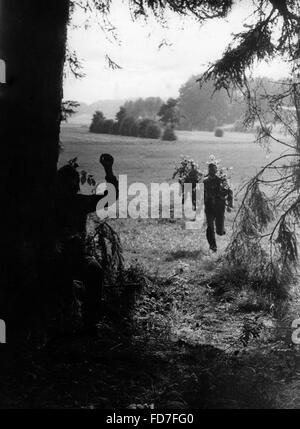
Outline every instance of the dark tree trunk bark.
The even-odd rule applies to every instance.
[[[1,142],[0,157],[1,213],[2,220],[0,274],[0,318],[5,320],[7,327],[7,346],[12,345],[14,334],[22,327],[29,327],[31,321],[44,313],[43,301],[47,296],[50,275],[49,271],[54,248],[53,197],[59,148],[60,112],[62,93],[63,68],[65,56],[66,32],[69,10],[69,0],[0,0],[0,58],[6,61],[7,83],[0,86],[0,124]]]

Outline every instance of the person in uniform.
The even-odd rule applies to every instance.
[[[208,174],[204,179],[204,200],[205,212],[207,224],[206,235],[210,248],[213,252],[217,252],[217,246],[215,232],[220,236],[225,234],[224,222],[225,220],[225,209],[227,206],[227,211],[231,211],[233,204],[233,194],[231,189],[225,176],[218,175],[218,162],[214,157],[210,157],[210,161],[208,163]]]
[[[92,327],[99,321],[104,278],[102,269],[94,257],[87,252],[86,245],[86,224],[88,214],[96,211],[97,203],[107,194],[97,195],[99,194],[85,195],[79,193],[80,187],[80,176],[75,166],[68,164],[59,169],[57,175],[57,192],[55,204],[55,209],[57,240],[57,244],[60,264],[59,275],[61,275],[62,293],[68,295],[70,292],[67,283],[73,280],[80,280],[84,285],[85,291],[82,308],[83,321],[86,327]],[[108,154],[102,154],[99,161],[103,165],[106,174],[105,178],[106,182],[113,184],[116,191],[116,196],[118,199],[118,181],[113,172],[112,166],[114,161],[112,156]]]

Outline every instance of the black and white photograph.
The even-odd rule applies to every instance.
[[[299,274],[300,218],[300,0],[0,0],[0,160],[1,194],[0,317],[0,410],[86,410],[99,414],[99,424],[138,427],[145,425],[200,424],[204,410],[300,409],[300,278]]]

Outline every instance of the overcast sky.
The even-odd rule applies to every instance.
[[[165,29],[152,19],[146,24],[142,21],[132,22],[127,5],[120,0],[114,0],[111,16],[111,22],[117,29],[119,41],[111,40],[106,36],[95,21],[91,21],[88,30],[82,26],[69,29],[69,45],[71,49],[76,51],[84,66],[83,70],[86,75],[82,80],[76,80],[70,76],[65,80],[64,98],[90,103],[102,99],[121,99],[152,96],[159,96],[163,98],[178,96],[178,91],[180,87],[191,75],[201,73],[209,62],[218,59],[231,39],[231,34],[241,30],[245,19],[251,11],[250,6],[250,0],[246,0],[234,8],[227,20],[213,20],[201,26],[191,18],[180,18],[174,14],[168,14],[168,23],[169,29]],[[277,61],[270,64],[262,64],[255,68],[255,74],[267,76],[273,78],[279,78],[287,74],[287,66]],[[119,70],[110,70],[105,59],[106,53],[123,68]],[[77,24],[83,24],[85,19],[83,13],[76,13],[73,21]],[[172,46],[164,46],[159,49],[159,45],[164,39]]]

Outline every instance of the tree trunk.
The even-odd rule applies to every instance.
[[[53,253],[54,239],[53,209],[52,205],[59,148],[60,116],[63,70],[65,56],[66,32],[69,10],[69,0],[0,0],[0,58],[6,62],[6,84],[0,85],[0,124],[1,136],[0,165],[2,212],[2,252],[0,272],[0,318],[5,320],[7,328],[7,345],[14,346],[14,334],[22,327],[29,327],[29,318],[34,319],[45,311],[41,298],[46,297],[49,284],[49,269]]]

